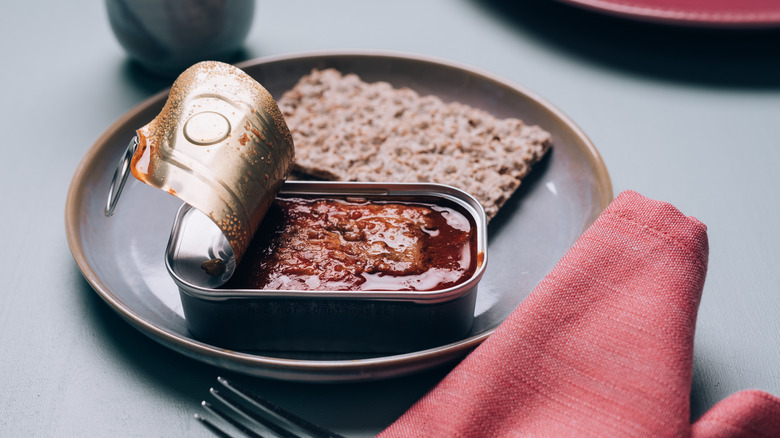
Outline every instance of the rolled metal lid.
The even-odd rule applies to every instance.
[[[172,194],[202,212],[216,224],[229,243],[237,265],[277,192],[292,169],[294,153],[293,140],[279,108],[269,92],[246,73],[231,65],[207,60],[194,65],[182,73],[172,86],[167,102],[159,115],[148,124],[137,130],[137,146],[132,142],[120,163],[116,174],[127,173],[127,167],[138,180]],[[122,188],[115,193],[116,176],[109,196],[108,215]]]

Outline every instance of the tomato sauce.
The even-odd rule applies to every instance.
[[[232,289],[304,290],[375,290],[411,291],[440,290],[467,281],[474,273],[479,265],[474,221],[454,208],[424,202],[376,202],[315,198],[277,198],[267,213],[258,231],[231,279],[221,288]]]

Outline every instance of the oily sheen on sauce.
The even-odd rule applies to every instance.
[[[278,198],[270,209],[232,278],[223,288],[230,289],[325,290],[440,290],[459,284],[472,276],[477,268],[476,241],[473,220],[452,207],[418,202],[356,202],[334,199]]]

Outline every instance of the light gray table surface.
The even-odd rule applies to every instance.
[[[670,202],[709,225],[710,263],[696,331],[691,416],[695,419],[715,403],[740,389],[759,388],[780,395],[780,229],[777,225],[780,208],[780,32],[686,30],[624,21],[544,1],[516,2],[493,0],[261,1],[241,59],[324,49],[383,49],[433,56],[477,67],[527,87],[557,106],[584,130],[604,157],[616,194],[627,189]],[[2,156],[0,162],[3,247],[0,263],[3,285],[0,300],[0,370],[3,380],[0,402],[0,436],[211,436],[191,418],[221,370],[168,350],[127,324],[102,301],[80,274],[66,241],[63,221],[67,189],[79,161],[103,131],[131,108],[169,85],[171,81],[150,77],[131,63],[111,32],[102,1],[3,2],[0,6]],[[446,374],[445,368],[408,377],[368,383],[336,384],[291,383],[232,375],[279,404],[349,436],[371,436],[390,423]]]

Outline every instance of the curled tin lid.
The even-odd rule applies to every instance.
[[[106,214],[111,214],[124,184],[124,179],[130,171],[138,180],[172,194],[202,212],[216,224],[230,245],[236,265],[240,261],[250,241],[276,194],[292,168],[294,152],[293,140],[279,108],[268,91],[246,73],[231,65],[212,61],[206,61],[194,65],[182,73],[172,86],[167,102],[159,115],[148,124],[137,130],[137,136],[121,159],[109,192]],[[218,262],[214,265],[204,264],[204,269],[218,272],[223,269]]]

